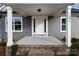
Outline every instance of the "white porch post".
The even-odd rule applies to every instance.
[[[69,47],[71,47],[71,10],[72,6],[68,5],[70,6],[67,6],[66,15],[66,20],[67,18],[66,23],[67,23],[66,26],[66,45]]]
[[[9,46],[13,45],[13,39],[12,26],[12,8],[10,7],[6,7],[7,9],[7,16],[8,24],[7,37],[7,46]]]

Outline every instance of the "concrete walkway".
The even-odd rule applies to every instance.
[[[63,42],[62,42],[56,38],[54,37],[25,37],[21,39],[17,42],[15,43],[18,45],[64,45]]]

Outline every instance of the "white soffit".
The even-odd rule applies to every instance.
[[[30,15],[54,15],[61,11],[62,9],[62,11],[65,10],[65,9],[68,4],[4,4],[10,6],[11,6],[15,12],[17,12],[22,15],[27,15],[25,16]],[[38,12],[37,9],[41,9],[41,12]]]

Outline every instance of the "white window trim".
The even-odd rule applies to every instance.
[[[23,32],[23,21],[22,17],[18,17],[21,18],[21,30],[15,30],[15,29],[11,31],[14,32]],[[6,27],[7,27],[6,23],[7,17],[5,17],[5,28],[5,32],[7,32],[7,28]],[[15,16],[14,18],[16,18]],[[13,24],[12,23],[12,25],[13,25]]]
[[[62,18],[67,18],[64,16],[62,17],[60,17],[60,32],[66,32],[66,30],[62,30]]]

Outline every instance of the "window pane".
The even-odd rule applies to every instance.
[[[13,16],[12,19],[12,24],[16,23],[15,22]]]
[[[66,25],[62,25],[62,30],[66,30]]]
[[[34,27],[34,33],[35,31],[35,18],[33,21],[34,25],[33,23]]]
[[[15,25],[15,30],[21,30],[21,25]]]
[[[14,25],[12,25],[12,30],[14,30]]]
[[[62,20],[62,24],[66,24],[66,19],[64,17]]]
[[[13,20],[12,23],[13,24],[14,24]]]
[[[44,31],[46,34],[46,19],[44,19]]]
[[[15,24],[21,24],[21,21],[15,21]]]
[[[22,17],[12,17],[12,29],[13,31],[20,30],[21,30],[22,22]],[[8,26],[7,28],[8,23],[7,25],[8,20],[7,22],[7,17],[5,17],[5,25],[6,27],[5,28],[7,32]]]

